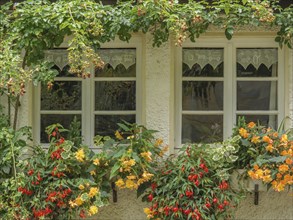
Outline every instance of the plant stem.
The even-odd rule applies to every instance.
[[[16,130],[18,115],[20,104],[20,96],[18,93],[16,100],[15,106],[14,117],[13,125],[13,129]]]
[[[16,164],[14,152],[14,143],[11,143],[11,151],[13,163],[13,174],[16,181]]]

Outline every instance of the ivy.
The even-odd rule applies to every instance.
[[[276,5],[274,0],[255,1],[251,0],[223,0],[215,1],[211,4],[205,1],[190,1],[185,4],[180,4],[176,1],[164,0],[120,1],[114,6],[105,5],[89,0],[60,0],[53,2],[46,0],[27,0],[12,7],[11,3],[2,5],[0,9],[0,88],[8,95],[22,95],[25,91],[24,84],[33,80],[35,85],[39,82],[51,82],[57,74],[50,70],[52,64],[44,62],[44,51],[59,46],[66,36],[71,36],[68,47],[69,55],[69,64],[72,72],[84,77],[89,77],[88,68],[91,63],[97,66],[104,65],[96,50],[104,43],[119,37],[123,41],[129,41],[133,33],[151,33],[153,37],[153,46],[159,46],[171,38],[175,39],[175,44],[180,46],[187,39],[194,41],[212,25],[223,30],[227,39],[231,39],[236,31],[243,26],[250,26],[255,27],[266,26],[278,29],[275,40],[279,43],[280,47],[285,46],[292,48],[293,28],[293,6],[283,9]]]

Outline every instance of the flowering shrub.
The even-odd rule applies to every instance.
[[[283,191],[285,187],[293,184],[293,139],[292,135],[288,132],[284,132],[276,131],[274,129],[261,126],[257,125],[253,122],[247,124],[242,121],[242,126],[237,129],[242,138],[241,139],[242,147],[247,150],[247,154],[242,162],[246,162],[249,170],[248,175],[253,179],[258,179],[262,181],[267,184],[271,184],[274,190],[279,191]]]
[[[151,203],[151,207],[143,209],[149,219],[216,219],[221,218],[226,219],[230,217],[231,213],[231,208],[237,205],[240,196],[230,188],[228,180],[229,175],[224,174],[225,170],[218,170],[216,167],[217,161],[214,161],[208,151],[209,145],[190,145],[183,148],[179,153],[178,157],[170,157],[160,166],[148,192],[144,198]]]
[[[164,153],[168,148],[167,146],[162,147],[163,143],[162,139],[157,139],[153,136],[156,131],[149,130],[142,126],[135,124],[130,124],[125,122],[124,124],[119,124],[121,130],[117,130],[115,134],[117,141],[111,140],[104,144],[104,152],[107,152],[108,157],[111,162],[111,166],[110,179],[114,180],[117,187],[121,189],[126,188],[133,190],[135,190],[144,183],[148,182],[153,178],[154,174],[153,168],[158,158],[162,157]]]
[[[102,206],[107,203],[107,194],[103,192],[100,186],[100,182],[95,182],[88,170],[89,164],[94,163],[90,152],[86,147],[74,153],[72,142],[64,139],[61,134],[62,128],[58,125],[52,125],[50,135],[51,143],[47,152],[41,148],[35,147],[33,157],[19,164],[23,172],[17,174],[16,179],[10,179],[6,181],[7,191],[1,195],[2,199],[7,202],[7,206],[11,206],[13,209],[6,207],[2,209],[4,219],[22,219],[26,218],[31,219],[75,219],[78,215],[81,219],[98,213],[98,207]]]

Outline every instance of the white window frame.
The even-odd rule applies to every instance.
[[[278,91],[277,96],[277,103],[278,107],[277,110],[265,111],[265,113],[261,111],[252,111],[249,113],[263,114],[277,114],[278,125],[284,119],[285,95],[285,70],[284,66],[285,50],[280,48],[272,36],[254,37],[241,36],[235,37],[229,41],[224,37],[212,36],[206,36],[203,38],[197,39],[196,42],[187,41],[181,48],[177,48],[175,54],[175,89],[176,93],[175,100],[176,111],[175,120],[175,133],[177,134],[175,138],[175,146],[181,146],[182,120],[182,84],[183,80],[182,73],[182,48],[223,48],[224,50],[224,73],[223,80],[224,84],[223,107],[223,140],[231,136],[233,127],[235,126],[237,119],[236,114],[244,112],[246,113],[249,111],[237,111],[237,95],[236,91],[237,87],[236,65],[236,48],[278,48],[278,73],[277,77],[270,77],[269,81],[277,80],[277,87]],[[196,114],[204,113],[205,114],[214,114],[221,113],[221,111],[196,111]],[[202,80],[216,81],[218,77],[209,77]],[[253,81],[264,81],[267,79],[255,79],[254,77]],[[245,79],[241,78],[241,82],[252,78]],[[196,80],[200,80],[200,77],[196,77]],[[227,97],[232,95],[232,99]]]
[[[105,112],[98,111],[101,113],[112,115],[111,113],[127,114],[131,113],[136,115],[136,123],[141,124],[142,122],[142,93],[143,95],[142,88],[142,40],[141,36],[134,35],[128,43],[117,40],[111,41],[113,42],[106,43],[101,46],[101,49],[106,49],[111,48],[115,49],[132,48],[136,50],[136,77],[122,77],[120,78],[116,77],[112,79],[99,77],[94,78],[95,72],[95,68],[93,64],[89,69],[92,77],[84,79],[76,77],[74,78],[66,77],[62,77],[54,78],[58,81],[82,81],[82,110],[78,111],[41,111],[41,104],[40,100],[41,90],[41,86],[39,85],[34,88],[33,103],[34,114],[33,121],[33,137],[36,144],[41,144],[40,138],[41,129],[40,126],[41,117],[41,113],[48,113],[59,114],[74,113],[81,114],[82,123],[81,124],[84,143],[92,148],[96,148],[93,141],[94,135],[95,120],[94,119],[95,114],[94,107],[94,103],[95,81],[103,81],[104,78],[108,81],[121,81],[136,80],[136,109],[133,111],[103,111]],[[64,39],[66,40],[60,45],[60,48],[67,48],[68,43],[68,39]],[[48,147],[48,144],[42,144],[44,147]]]

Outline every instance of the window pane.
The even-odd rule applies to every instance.
[[[223,77],[223,49],[219,48],[186,48],[184,49],[183,50],[183,68],[182,70],[183,76],[206,77]]]
[[[237,110],[277,110],[277,82],[273,82],[267,81],[269,82],[260,81],[262,82],[256,81],[244,81],[242,82],[237,82]]]
[[[75,116],[77,117],[77,120],[81,122],[81,115],[75,115],[53,114],[41,114],[41,143],[49,143],[48,136],[45,131],[46,127],[50,125],[58,123],[61,124],[64,128],[68,129]],[[66,137],[66,133],[64,133],[64,137]]]
[[[70,67],[69,65],[64,66],[64,67],[61,71],[60,68],[56,65],[55,64],[52,68],[57,70],[59,73],[57,76],[58,77],[75,77],[79,76],[76,74],[74,74],[70,72],[69,73]]]
[[[96,68],[95,72],[95,76],[98,77],[135,77],[136,75],[136,50],[134,49],[102,49],[97,52],[105,64],[103,68]]]
[[[202,142],[207,143],[224,140],[223,139],[223,116],[221,115],[183,115],[182,118],[182,143],[195,142]]]
[[[278,122],[277,121],[277,117],[276,115],[237,115],[237,119],[238,121],[239,117],[243,117],[244,116],[245,118],[246,123],[248,123],[252,121],[256,123],[258,123],[263,126],[271,127],[275,129],[277,129]]]
[[[276,48],[245,48],[247,49],[240,48],[242,49],[237,49],[237,76],[240,77],[272,77],[277,76],[278,49]]]
[[[120,127],[116,124],[119,123],[123,123],[123,120],[128,122],[131,123],[135,123],[136,119],[135,115],[96,115],[95,118],[95,135],[97,135],[115,137],[115,131]]]
[[[136,86],[135,81],[122,81],[118,82],[110,81],[98,81],[100,82],[95,82],[95,110],[135,110],[136,108]]]
[[[183,83],[182,100],[182,109],[185,110],[223,110],[223,82],[209,81],[194,81],[188,82],[184,81]]]
[[[41,91],[41,110],[81,110],[81,81],[54,81],[52,89],[48,90],[46,86],[42,86]]]

